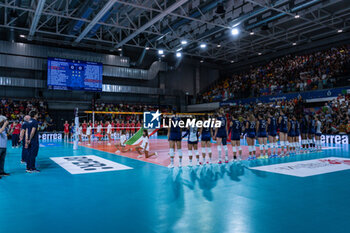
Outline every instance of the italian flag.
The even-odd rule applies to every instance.
[[[141,143],[144,129],[142,126],[133,136],[126,141],[126,145],[139,145]],[[160,129],[147,129],[148,131],[148,135],[151,136],[159,130]]]

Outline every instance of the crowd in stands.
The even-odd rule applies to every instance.
[[[349,94],[345,95],[340,95],[335,99],[326,103],[323,107],[319,109],[316,113],[322,116],[323,121],[324,129],[323,133],[328,134],[350,134],[350,95]]]
[[[322,134],[350,134],[350,94],[345,95],[340,95],[336,98],[332,100],[325,103],[323,107],[310,108],[306,108],[304,100],[300,98],[287,101],[276,101],[272,103],[259,103],[240,105],[231,106],[226,109],[227,116],[234,114],[238,116],[240,121],[243,121],[245,116],[246,116],[250,113],[254,113],[255,116],[261,113],[264,115],[272,110],[278,115],[280,109],[285,110],[287,116],[291,116],[295,115],[299,119],[306,115],[312,116],[317,115],[322,124]]]
[[[289,55],[275,59],[261,66],[250,67],[247,71],[237,74],[233,74],[232,77],[221,80],[216,84],[210,88],[210,90],[197,97],[198,103],[219,101],[231,99],[236,99],[269,95],[291,92],[295,92],[322,89],[333,88],[341,74],[345,72],[349,72],[350,56],[350,45],[339,47],[303,55]]]
[[[22,122],[25,115],[28,115],[30,111],[34,110],[39,112],[39,130],[44,131],[51,131],[54,124],[48,112],[48,106],[46,101],[42,99],[36,99],[20,100],[16,100],[5,98],[1,98],[0,105],[0,115],[5,115],[10,122]]]
[[[134,104],[128,104],[122,103],[118,104],[108,103],[95,103],[95,105],[93,105],[92,110],[96,111],[113,112],[139,112],[144,113],[142,112],[156,111],[158,110],[163,113],[170,112],[171,112],[171,106],[157,105]],[[115,115],[109,114],[105,114],[107,115],[97,115],[97,119],[100,120],[122,120],[130,122],[131,121],[139,121],[143,119],[143,115],[129,114],[124,114],[126,115],[120,114]]]

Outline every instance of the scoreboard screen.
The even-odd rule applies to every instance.
[[[59,58],[48,58],[48,67],[47,84],[49,89],[60,90],[71,90],[94,91],[102,91],[102,63],[91,62],[85,61],[65,59]]]

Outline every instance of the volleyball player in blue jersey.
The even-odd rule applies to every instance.
[[[168,129],[168,135],[169,145],[170,165],[167,167],[172,168],[174,167],[175,147],[176,144],[176,146],[179,158],[179,166],[182,166],[182,159],[181,140],[182,140],[181,129],[178,124],[178,123],[181,119],[176,115],[176,110],[173,110],[172,113],[173,115],[171,119],[171,125]]]
[[[251,160],[256,159],[255,154],[255,147],[256,129],[256,120],[254,115],[252,114],[250,114],[248,118],[249,121],[246,124],[247,142],[248,146],[249,154],[248,160]]]
[[[228,163],[228,157],[227,138],[227,134],[228,136],[227,129],[227,122],[224,111],[223,109],[220,109],[218,114],[217,121],[221,121],[221,127],[217,128],[215,128],[214,136],[213,139],[216,140],[217,144],[218,156],[218,163],[220,164],[222,163],[221,146],[222,145],[225,152],[225,163]]]
[[[263,159],[264,158],[268,158],[268,154],[267,137],[267,121],[264,119],[263,114],[259,114],[258,116],[257,129],[257,133],[259,145],[260,153],[259,158]]]
[[[239,152],[239,160],[241,160],[242,156],[242,149],[240,145],[240,141],[242,132],[242,126],[241,122],[237,119],[236,115],[233,115],[230,124],[231,142],[233,154],[233,161],[236,161],[237,159],[237,149]]]
[[[302,145],[302,152],[308,152],[309,146],[308,141],[308,137],[309,125],[308,120],[306,116],[302,116],[304,117],[301,120],[300,127],[301,131]]]
[[[288,144],[287,138],[288,130],[288,119],[287,117],[281,109],[279,119],[278,118],[279,129],[279,135],[281,150],[280,155],[282,156],[285,154],[284,149]]]
[[[212,128],[210,126],[208,127],[203,127],[200,129],[201,143],[201,149],[202,157],[203,159],[202,164],[205,164],[206,162],[206,153],[208,153],[209,161],[207,162],[211,164],[212,160],[211,140],[211,138],[213,134]],[[208,119],[208,116],[202,118],[203,122],[204,121]]]
[[[316,126],[316,122],[313,116],[310,116],[309,125],[308,139],[310,147],[310,151],[314,151],[315,149],[315,143],[314,139],[315,141]]]
[[[296,122],[295,137],[294,141],[295,141],[296,152],[297,154],[300,153],[301,148],[300,139],[300,123],[294,115],[294,118]]]
[[[322,151],[321,141],[320,140],[322,133],[322,124],[320,120],[319,116],[316,115],[315,117],[316,127],[315,142],[316,146],[316,150],[318,151]]]
[[[268,128],[268,137],[270,148],[270,157],[276,157],[277,155],[277,148],[278,150],[277,143],[277,137],[276,139],[277,133],[277,120],[275,116],[274,118],[274,112],[269,112],[268,115],[268,122],[267,120]]]
[[[295,116],[292,116],[288,123],[288,139],[289,145],[287,145],[287,154],[289,150],[290,154],[295,153],[295,146],[294,141],[295,143],[296,127],[296,120]]]

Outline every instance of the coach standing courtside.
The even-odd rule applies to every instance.
[[[24,117],[23,125],[22,123],[20,134],[19,142],[22,142],[22,156],[21,163],[26,163],[27,160],[28,148],[26,148],[25,143],[26,143],[26,139],[25,134],[26,136],[26,130],[29,124],[30,118],[29,114]]]
[[[34,173],[41,172],[35,168],[35,163],[39,148],[39,143],[38,124],[38,120],[37,122],[38,117],[38,113],[35,111],[31,111],[30,113],[31,121],[30,121],[26,130],[26,143],[25,147],[29,148],[28,149],[27,168],[27,172],[30,173]]]
[[[6,154],[7,142],[7,127],[9,123],[7,120],[8,119],[4,116],[0,116],[0,180],[2,176],[7,176],[10,174],[6,173],[5,174],[4,167]]]

